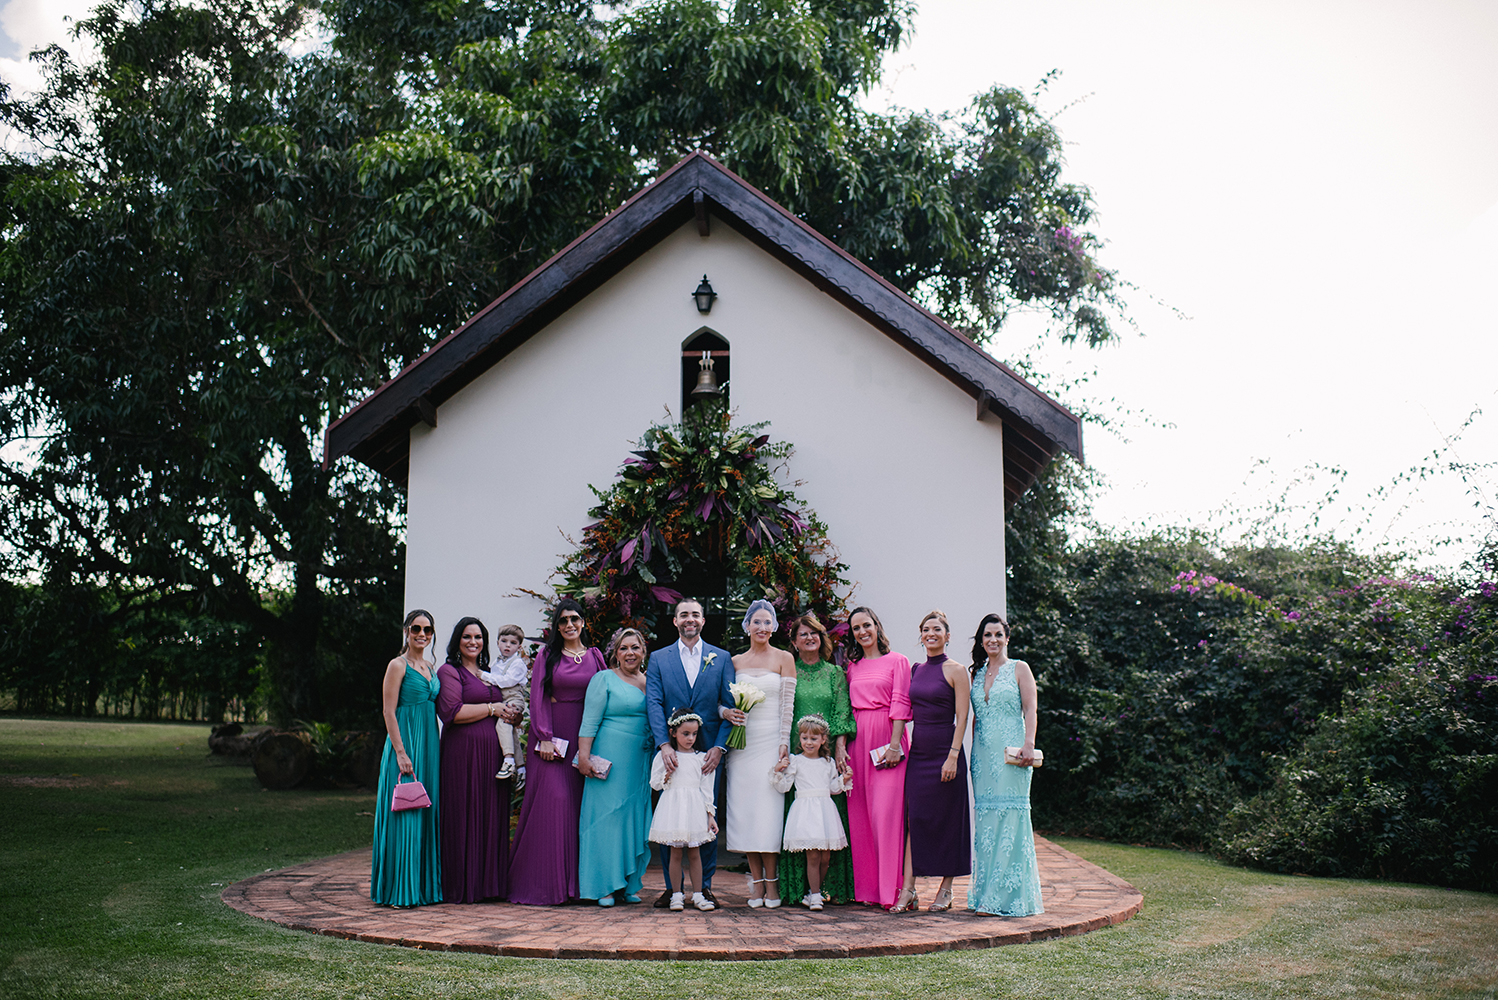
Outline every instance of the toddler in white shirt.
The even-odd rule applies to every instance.
[[[512,624],[503,626],[496,635],[498,659],[480,678],[487,684],[500,687],[504,703],[520,708],[523,713],[527,710],[529,699],[530,665],[523,652],[524,633],[520,627]],[[496,717],[496,729],[503,757],[502,764],[495,778],[503,780],[515,776],[517,746],[523,747],[526,720],[523,716],[519,723],[511,724]]]

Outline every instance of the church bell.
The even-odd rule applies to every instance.
[[[690,395],[695,398],[721,395],[721,390],[716,381],[713,362],[710,351],[703,350],[699,366],[700,366],[696,384]]]

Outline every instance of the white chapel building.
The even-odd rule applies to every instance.
[[[550,591],[549,576],[571,549],[596,501],[589,484],[606,490],[641,433],[670,414],[679,419],[703,348],[712,349],[717,377],[727,374],[736,423],[768,421],[770,438],[794,445],[788,471],[798,494],[825,521],[857,588],[856,601],[878,612],[896,649],[919,661],[918,619],[933,606],[946,611],[954,631],[953,656],[966,660],[969,639],[983,613],[1005,610],[1004,513],[1059,451],[1082,459],[1081,420],[718,162],[694,152],[566,247],[328,427],[324,462],[348,456],[406,486],[408,502],[405,606],[428,608],[437,618],[439,651],[459,617],[477,615],[493,630],[512,621],[534,636],[544,627],[542,603],[521,590]],[[703,314],[692,297],[705,275],[717,297]]]

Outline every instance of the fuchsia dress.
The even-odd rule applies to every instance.
[[[579,897],[579,828],[584,779],[570,763],[576,753],[586,691],[594,675],[606,667],[600,651],[590,647],[580,664],[563,655],[554,669],[552,699],[544,694],[544,650],[537,658],[532,674],[530,731],[527,749],[527,784],[510,855],[509,901],[533,905],[557,905]],[[538,743],[558,736],[568,741],[567,754],[548,763],[535,752]]]
[[[893,719],[911,720],[912,714],[909,691],[912,665],[901,653],[891,652],[878,657],[854,662],[848,668],[849,695],[858,732],[849,751],[854,783],[847,799],[855,900],[890,907],[895,903],[903,881],[905,829],[905,758],[909,746],[908,729],[901,739],[902,761],[892,768],[877,769],[869,753],[889,742]]]

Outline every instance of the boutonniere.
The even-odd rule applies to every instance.
[[[710,666],[716,659],[716,652],[709,652],[704,659],[704,664]]]

